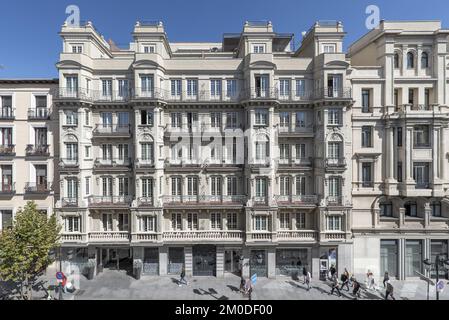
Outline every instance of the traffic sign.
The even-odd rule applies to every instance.
[[[251,277],[251,281],[253,285],[255,285],[257,281],[258,277],[257,278],[257,274],[255,274]]]
[[[64,276],[65,275],[61,272],[57,272],[56,274],[56,278],[59,280],[63,280]]]

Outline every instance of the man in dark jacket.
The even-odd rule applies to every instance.
[[[334,277],[333,275],[331,282],[332,280],[332,284],[331,285],[332,289],[330,293],[329,294],[329,295],[333,295],[334,291],[336,290],[339,296],[340,297],[341,297],[341,293],[338,287],[338,279],[336,275],[334,273]]]
[[[393,295],[394,289],[389,279],[386,283],[387,283],[386,287],[386,291],[385,300],[388,300],[388,297],[391,296],[392,300],[396,300],[395,299]]]

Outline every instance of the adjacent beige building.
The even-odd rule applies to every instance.
[[[59,189],[54,186],[54,178],[58,176],[57,167],[59,145],[54,143],[59,135],[58,118],[53,109],[52,93],[58,86],[58,80],[39,79],[29,80],[11,80],[1,79],[0,84],[0,172],[1,176],[0,187],[0,230],[11,226],[16,213],[29,201],[35,201],[39,210],[48,215],[53,214],[55,196],[59,197]]]

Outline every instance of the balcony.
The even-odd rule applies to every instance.
[[[28,120],[32,121],[36,121],[49,120],[50,118],[50,110],[47,108],[38,108],[34,109],[30,108],[29,110],[28,108]]]
[[[312,165],[313,159],[314,158],[300,158],[296,159],[281,159],[278,161],[278,165],[281,167],[293,167],[297,166],[302,167],[308,167]]]
[[[30,183],[26,183],[25,192],[25,193],[30,194],[46,194],[50,192],[51,190],[51,183],[44,183],[28,182]]]
[[[149,168],[154,167],[155,163],[154,164],[154,159],[137,159],[136,162],[136,167],[139,168]]]
[[[243,96],[247,99],[254,100],[274,100],[278,98],[279,89],[277,88],[251,88],[251,90],[246,92],[247,93]]]
[[[199,204],[212,205],[242,205],[246,203],[246,196],[242,195],[228,196],[229,195],[223,196],[201,195],[194,195],[192,196],[163,196],[162,198],[163,204],[173,205],[177,205],[181,204],[186,205],[195,205]]]
[[[59,88],[52,91],[53,99],[56,100],[79,100],[91,102],[125,102],[129,101],[132,96],[130,90],[126,91],[119,91],[105,92],[97,90],[90,90],[82,88]]]
[[[131,158],[123,158],[121,159],[117,158],[111,159],[97,158],[94,164],[96,169],[103,168],[111,169],[116,168],[127,168],[131,167]]]
[[[71,158],[65,159],[64,158],[60,160],[59,166],[62,168],[67,169],[78,168],[79,166],[79,160],[74,158]]]
[[[242,242],[243,238],[244,232],[240,231],[236,231],[230,230],[225,231],[217,230],[218,231],[212,230],[214,231],[179,231],[163,232],[163,240],[167,242],[178,242],[178,241],[183,243],[193,241],[197,241],[201,242],[204,241],[208,241],[227,242],[225,241],[234,242]]]
[[[148,89],[136,88],[134,95],[134,99],[139,99],[160,100],[168,102],[238,102],[241,98],[241,94],[237,92],[221,94],[215,94],[211,91],[205,90],[188,90],[180,91],[175,94],[170,90],[166,90],[159,88],[152,88]]]
[[[66,244],[69,243],[85,243],[87,239],[87,235],[86,234],[78,233],[63,233],[61,236],[61,242]]]
[[[268,204],[268,197],[262,196],[258,196],[260,197],[254,197],[252,201],[254,206],[267,206]]]
[[[14,109],[10,107],[2,107],[4,108],[0,109],[0,120],[4,120],[8,121],[15,120],[15,109]]]
[[[137,200],[137,205],[140,207],[152,207],[153,205],[153,197],[139,197]]]
[[[278,205],[293,205],[312,206],[316,206],[318,203],[318,196],[314,195],[290,195],[292,196],[286,195],[288,196],[277,196],[276,198]]]
[[[346,239],[346,233],[340,231],[330,232],[329,231],[321,234],[321,240],[328,241],[341,241]]]
[[[66,208],[71,207],[78,207],[78,198],[76,197],[65,197],[64,199],[63,197],[61,201],[62,207]]]
[[[317,241],[317,232],[313,231],[299,230],[283,230],[277,232],[277,240],[283,242],[312,242]]]
[[[12,195],[16,193],[15,184],[16,183],[12,183],[10,184],[0,184],[0,195]]]
[[[161,242],[162,234],[158,233],[142,232],[132,233],[132,241],[133,243],[146,242],[153,242],[151,243]]]
[[[16,155],[15,149],[15,145],[4,145],[0,146],[0,156],[5,157],[12,157]]]
[[[118,206],[128,207],[131,205],[132,201],[132,197],[130,196],[92,196],[88,198],[88,203],[89,207],[99,207]]]
[[[128,243],[130,240],[130,233],[127,231],[117,231],[111,232],[113,231],[109,232],[93,232],[89,233],[88,237],[90,243],[107,243],[114,242],[112,243],[123,242]]]
[[[315,91],[315,99],[352,99],[352,88],[350,87],[325,87]]]
[[[415,187],[415,189],[419,189],[423,190],[427,189],[431,189],[432,187],[430,182],[423,181],[421,182],[416,182]]]
[[[129,124],[125,125],[118,124],[98,124],[94,130],[93,133],[95,137],[122,137],[129,138],[131,135],[131,127]]]
[[[326,162],[326,167],[333,168],[343,168],[347,166],[347,163],[345,158],[327,158],[325,164]]]
[[[327,199],[327,204],[330,206],[342,206],[343,204],[344,199],[343,196],[329,196],[325,199]]]
[[[314,133],[313,129],[313,125],[309,124],[305,126],[293,126],[289,125],[285,126],[279,126],[279,133],[280,137],[288,137],[302,135],[307,135],[307,137],[313,137]]]
[[[272,242],[273,238],[273,234],[272,232],[264,231],[257,231],[253,232],[249,232],[246,234],[247,238],[247,242]]]
[[[26,156],[29,157],[49,157],[50,155],[50,146],[48,145],[28,145],[26,148]]]

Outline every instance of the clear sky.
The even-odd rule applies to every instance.
[[[444,27],[449,27],[449,0],[276,0],[145,0],[129,0],[125,1],[105,0],[0,0],[0,11],[2,15],[0,21],[0,78],[24,78],[57,77],[55,66],[62,46],[58,33],[66,18],[65,9],[70,4],[78,5],[81,12],[81,20],[92,21],[97,29],[108,39],[112,38],[118,45],[127,45],[131,40],[131,33],[136,20],[163,20],[170,42],[204,41],[221,42],[223,33],[241,32],[245,20],[271,20],[276,32],[294,33],[298,43],[302,31],[306,31],[317,20],[341,20],[348,34],[345,41],[346,46],[368,31],[365,26],[366,15],[365,11],[367,6],[373,4],[379,6],[381,19],[390,20],[441,20]]]

